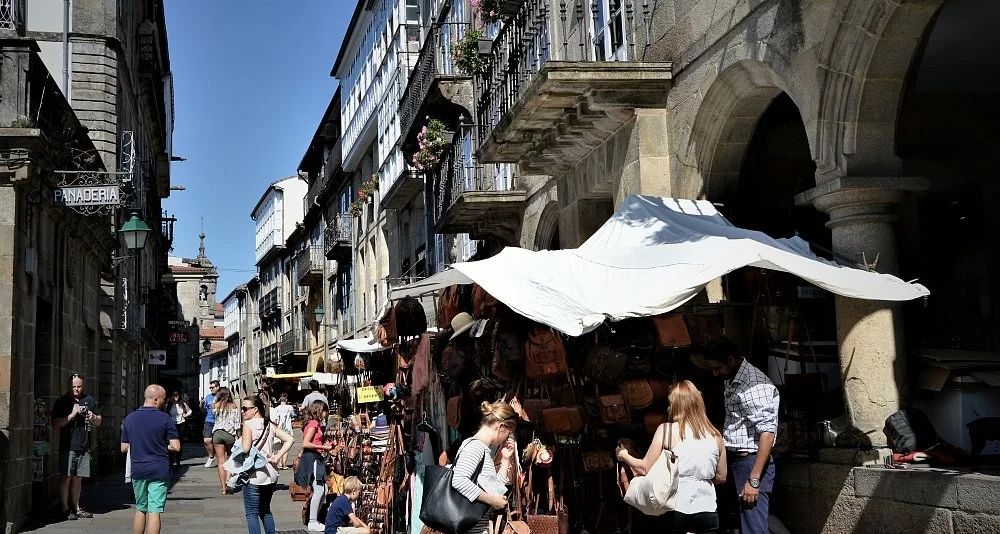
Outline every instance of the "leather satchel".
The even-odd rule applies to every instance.
[[[568,435],[575,434],[581,431],[584,426],[582,410],[579,406],[573,406],[569,407],[559,407],[542,410],[542,426],[544,431],[556,434]]]
[[[498,300],[491,295],[478,284],[473,284],[472,289],[472,315],[477,318],[487,318],[491,319],[495,317],[498,304]]]
[[[630,408],[641,410],[650,406],[653,402],[653,392],[647,380],[643,379],[630,379],[622,382],[620,386],[621,393]]]
[[[691,346],[691,339],[689,331],[683,315],[673,314],[666,314],[652,317],[657,339],[657,344],[660,349],[671,349]]]
[[[526,516],[526,521],[530,534],[559,534],[559,518],[554,515],[529,515]]]
[[[623,396],[618,394],[610,395],[601,395],[597,390],[597,400],[598,408],[602,421],[606,424],[623,424],[629,422],[629,416],[628,407]],[[595,389],[597,388],[595,383]]]
[[[594,452],[583,452],[583,467],[585,472],[590,473],[608,471],[614,469],[614,462],[611,455],[609,453],[601,451]]]
[[[593,379],[606,384],[616,384],[622,379],[628,359],[627,354],[602,344],[595,344],[588,352],[584,365],[583,373]]]
[[[545,380],[559,377],[566,373],[567,369],[566,352],[559,335],[550,328],[539,325],[530,330],[524,345],[525,371],[527,378],[534,380]]]

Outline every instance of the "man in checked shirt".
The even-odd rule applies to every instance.
[[[725,336],[707,343],[704,350],[705,362],[714,375],[725,379],[725,398],[726,416],[722,434],[727,449],[728,477],[735,485],[738,498],[741,504],[741,533],[768,534],[769,499],[773,486],[775,471],[770,453],[775,442],[778,423],[779,393],[773,384],[764,373],[746,361],[735,344]]]

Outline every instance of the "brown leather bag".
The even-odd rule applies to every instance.
[[[473,284],[472,289],[472,300],[473,316],[477,318],[486,318],[491,319],[495,317],[499,302],[483,288],[477,284]]]
[[[537,423],[543,423],[543,412],[546,410],[551,408],[552,404],[549,399],[533,398],[528,398],[521,401],[524,410],[530,421]]]
[[[669,415],[658,413],[648,413],[643,416],[644,427],[649,434],[655,434],[655,432],[659,427],[662,424],[670,422],[670,418]]]
[[[607,395],[600,395],[599,390],[597,393],[597,401],[598,407],[602,421],[606,424],[623,424],[629,422],[629,413],[627,404],[623,396],[619,394]],[[597,388],[595,383],[595,390]]]
[[[563,375],[567,370],[566,352],[559,334],[548,327],[539,325],[530,330],[524,345],[525,371],[527,378],[534,380],[543,380],[555,378]]]
[[[647,380],[643,379],[630,379],[622,382],[620,386],[620,391],[629,407],[635,409],[643,409],[649,407],[653,402],[653,392]]]
[[[444,289],[439,296],[438,303],[438,320],[437,325],[441,328],[446,328],[450,326],[452,320],[460,311],[459,285],[453,285]]]
[[[662,349],[672,349],[676,348],[687,347],[691,345],[691,339],[689,331],[683,315],[675,314],[667,314],[651,317],[655,328],[657,343],[658,347]]]
[[[559,518],[555,515],[529,515],[526,516],[526,522],[528,526],[530,534],[559,534]]]
[[[600,472],[612,470],[614,469],[614,462],[610,453],[602,451],[597,451],[593,452],[583,452],[583,467],[585,472],[590,473]]]
[[[683,316],[688,329],[692,343],[696,345],[702,345],[709,341],[722,337],[724,334],[722,322],[722,316],[718,313],[711,314],[688,314]]]
[[[573,406],[569,407],[561,407],[546,409],[542,410],[542,426],[544,431],[557,434],[570,435],[581,431],[584,427],[582,409],[578,406]]]
[[[312,487],[304,488],[298,485],[292,479],[289,483],[289,492],[292,502],[301,502],[308,501],[312,495]],[[299,458],[295,458],[293,462],[293,473],[298,471],[300,460]]]

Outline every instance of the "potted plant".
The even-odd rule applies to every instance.
[[[418,171],[424,171],[432,169],[440,160],[441,155],[450,143],[446,138],[448,132],[444,123],[436,119],[432,119],[421,130],[417,137],[419,150],[414,154],[411,163]],[[451,136],[453,139],[453,132]]]
[[[501,16],[501,10],[504,6],[506,0],[470,0],[470,4],[475,14],[478,15],[484,25],[492,24],[499,21]]]
[[[485,39],[485,33],[480,29],[471,29],[465,33],[457,43],[452,52],[452,57],[455,67],[466,74],[471,75],[480,73],[485,67],[486,63],[480,51],[480,40]]]
[[[362,183],[359,189],[357,198],[348,206],[348,211],[352,216],[357,217],[362,214],[364,205],[372,201],[374,197],[374,193],[378,190],[378,173],[372,175],[368,181]]]

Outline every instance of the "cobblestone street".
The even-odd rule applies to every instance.
[[[162,533],[208,534],[227,534],[246,533],[247,529],[241,494],[221,496],[216,469],[205,469],[204,449],[194,444],[185,443],[182,467],[172,479],[166,510],[162,517]],[[41,533],[122,534],[130,532],[134,513],[134,501],[131,484],[125,484],[121,471],[85,489],[82,506],[95,514],[94,518],[40,525],[27,525],[23,532]],[[293,476],[290,470],[280,472],[279,487],[271,503],[279,534],[305,533],[300,517],[301,503],[292,503],[286,486]]]

